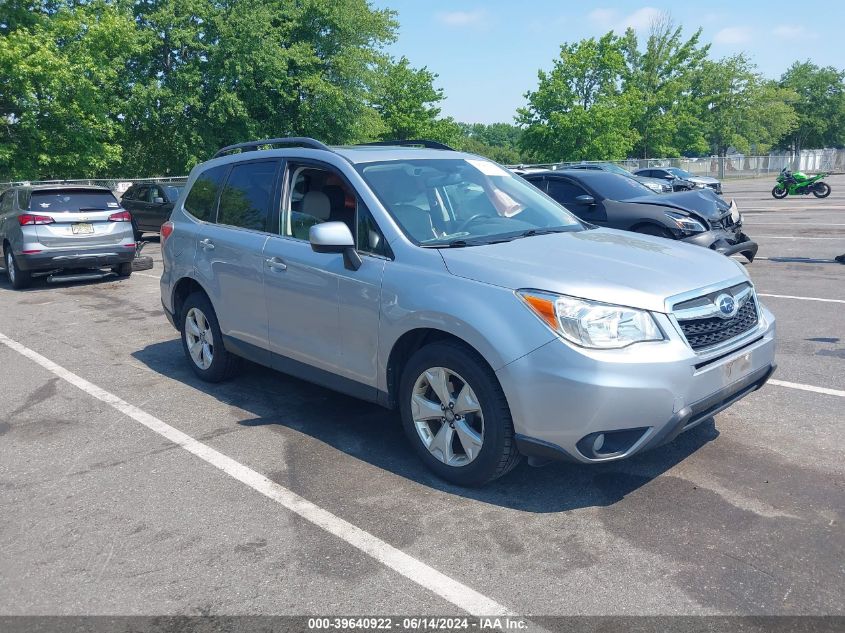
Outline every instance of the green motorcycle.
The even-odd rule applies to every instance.
[[[777,199],[782,199],[789,195],[808,195],[812,193],[816,198],[825,198],[831,194],[831,187],[826,183],[821,181],[829,174],[821,173],[814,176],[809,176],[799,171],[793,172],[785,168],[780,173],[777,179],[777,184],[772,190],[772,196]]]

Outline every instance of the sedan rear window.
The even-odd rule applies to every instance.
[[[28,210],[51,212],[98,210],[106,210],[119,208],[119,203],[115,197],[110,191],[98,190],[38,190],[31,193]]]

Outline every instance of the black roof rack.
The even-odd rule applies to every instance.
[[[421,140],[394,140],[370,142],[358,144],[358,146],[389,146],[412,147],[421,147],[431,149],[436,149],[454,151],[454,149],[447,145],[436,141],[420,139]]]
[[[296,146],[329,151],[333,151],[330,148],[321,142],[309,137],[285,137],[281,138],[264,139],[235,144],[221,148],[212,158],[216,158],[224,155],[236,150],[248,151],[257,150],[259,147],[267,145],[281,145]]]

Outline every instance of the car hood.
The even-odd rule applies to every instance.
[[[642,183],[648,183],[660,185],[661,187],[668,184],[667,181],[656,178],[634,175],[634,179]]]
[[[730,204],[709,188],[704,189],[662,194],[658,196],[640,196],[628,199],[622,202],[629,202],[669,207],[690,213],[694,213],[709,220],[717,220],[730,213]]]
[[[666,312],[665,299],[682,293],[716,284],[729,286],[747,278],[734,261],[709,249],[661,238],[607,229],[591,229],[580,231],[540,235],[497,244],[440,250],[448,270],[456,276],[511,289],[530,288],[659,312]]]
[[[702,176],[691,176],[685,179],[693,183],[711,184],[716,184],[720,181],[717,179],[712,177]]]

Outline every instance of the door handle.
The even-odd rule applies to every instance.
[[[270,267],[271,270],[278,272],[286,270],[287,266],[280,258],[276,257],[272,257],[265,260],[266,264]]]
[[[214,250],[215,246],[213,242],[209,239],[208,238],[201,240],[199,243],[203,249],[204,250],[208,251],[209,250]]]

